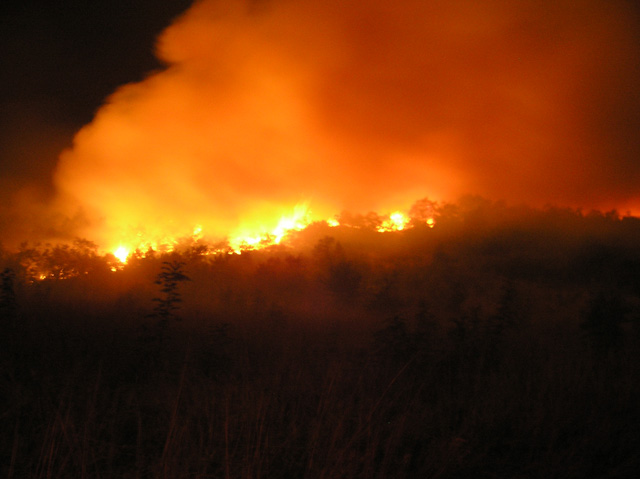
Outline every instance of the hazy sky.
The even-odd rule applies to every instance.
[[[506,201],[640,211],[640,14],[633,2],[596,0],[573,1],[353,0],[200,1],[163,32],[188,2],[130,0],[61,8],[26,2],[2,15],[2,87],[2,183],[0,225],[6,237],[23,235],[84,236],[105,243],[137,233],[173,235],[199,224],[212,234],[221,234],[279,214],[306,200],[317,214],[328,215],[347,209],[360,212],[404,208],[424,196],[449,201],[468,193]]]

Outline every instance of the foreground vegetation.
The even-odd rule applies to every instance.
[[[88,242],[69,246],[24,246],[20,251],[2,253],[0,385],[0,477],[157,478],[349,477],[354,478],[633,477],[640,468],[640,339],[638,323],[640,308],[640,225],[637,219],[565,210],[512,208],[475,199],[438,209],[436,227],[381,234],[366,226],[366,218],[351,218],[352,225],[336,228],[313,224],[284,246],[237,255],[203,255],[207,245],[193,244],[173,253],[137,255],[123,268],[111,272],[112,259],[98,254]]]

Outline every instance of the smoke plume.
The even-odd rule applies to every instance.
[[[92,122],[77,133],[73,147],[61,155],[55,178],[61,209],[70,217],[86,217],[88,222],[78,233],[109,247],[133,234],[161,237],[187,233],[199,224],[207,235],[220,236],[276,220],[300,202],[307,202],[316,217],[329,217],[342,210],[383,212],[408,207],[417,199],[453,200],[463,194],[479,194],[490,198],[541,205],[549,203],[596,208],[640,208],[640,140],[637,134],[640,123],[640,48],[638,12],[627,1],[561,1],[373,0],[233,1],[201,0],[158,36],[157,54],[167,66],[139,83],[124,85],[109,97]]]

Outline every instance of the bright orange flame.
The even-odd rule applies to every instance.
[[[229,249],[234,253],[240,253],[244,251],[260,249],[275,245],[280,244],[289,233],[306,228],[311,222],[311,212],[306,204],[299,204],[294,207],[292,214],[282,216],[270,229],[268,220],[261,224],[256,221],[249,222],[227,238]],[[129,235],[120,235],[119,246],[112,249],[113,254],[122,264],[126,264],[128,258],[132,251],[137,250],[143,254],[150,249],[155,251],[168,252],[175,250],[181,242],[197,241],[215,239],[206,236],[203,226],[199,224],[191,229],[192,233],[181,237],[165,235],[159,236],[147,233],[143,227]]]
[[[206,254],[225,253],[240,254],[247,251],[258,250],[281,244],[290,233],[303,230],[314,221],[324,221],[330,227],[344,226],[336,218],[324,219],[313,218],[307,203],[300,203],[294,207],[292,212],[281,216],[279,220],[271,222],[274,226],[270,227],[267,215],[263,224],[255,220],[247,223],[226,238],[226,246],[215,250],[207,250]],[[140,228],[129,236],[121,235],[117,246],[111,249],[112,253],[122,265],[126,264],[129,257],[133,251],[138,251],[143,257],[146,251],[170,252],[184,244],[201,241],[217,243],[223,238],[215,238],[208,236],[201,223],[189,229],[192,233],[180,237],[167,235],[157,236],[146,234],[145,228]],[[412,228],[416,219],[400,211],[395,211],[382,219],[381,224],[375,230],[381,233],[390,232],[399,232]],[[421,220],[430,228],[435,227],[435,220],[432,216]],[[362,226],[347,225],[346,227],[357,228]]]
[[[229,242],[230,247],[234,252],[239,253],[243,251],[263,248],[281,243],[282,239],[288,234],[293,231],[298,231],[303,229],[311,223],[311,213],[306,204],[298,204],[291,215],[281,217],[277,225],[269,232],[257,233],[249,231],[235,235]],[[253,231],[258,230],[262,228],[254,228]]]
[[[326,219],[326,223],[331,227],[336,227],[340,225],[340,224],[336,219],[332,218],[327,220]]]
[[[378,232],[403,231],[409,222],[409,218],[402,213],[397,211],[389,215],[389,218],[384,221],[377,229]]]
[[[121,263],[125,263],[126,264],[130,251],[127,247],[120,245],[113,253],[113,254]]]
[[[412,217],[399,211],[381,217],[374,213],[369,214],[376,222],[348,222],[341,224],[336,217],[323,220],[312,220],[311,212],[306,203],[296,205],[291,214],[281,216],[279,221],[270,229],[254,224],[222,242],[209,243],[202,226],[198,224],[191,229],[192,234],[180,238],[165,236],[156,241],[147,239],[141,229],[128,239],[123,238],[118,247],[110,248],[110,254],[118,261],[111,261],[109,265],[112,272],[120,271],[125,268],[131,255],[135,252],[136,257],[145,257],[150,250],[162,253],[180,250],[184,247],[203,245],[204,248],[196,248],[192,251],[204,256],[222,254],[241,254],[245,252],[259,250],[280,244],[293,232],[303,230],[312,224],[323,222],[329,227],[335,227],[373,230],[381,233],[405,231],[412,228],[421,222],[431,228],[435,227],[435,220],[432,216],[426,219],[424,214]],[[38,279],[43,280],[47,278],[47,274],[41,273]]]

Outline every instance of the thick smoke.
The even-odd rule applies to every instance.
[[[317,217],[330,216],[342,210],[361,211],[408,208],[412,202],[425,196],[448,201],[469,193],[507,201],[603,208],[640,208],[640,145],[637,133],[640,122],[640,49],[638,12],[623,1],[538,1],[352,0],[238,2],[201,0],[158,37],[157,53],[167,66],[141,82],[120,87],[75,138],[74,147],[62,154],[56,175],[60,207],[71,217],[88,217],[90,226],[78,232],[105,245],[135,233],[157,236],[183,234],[200,224],[209,235],[222,235],[276,219],[306,200]]]

